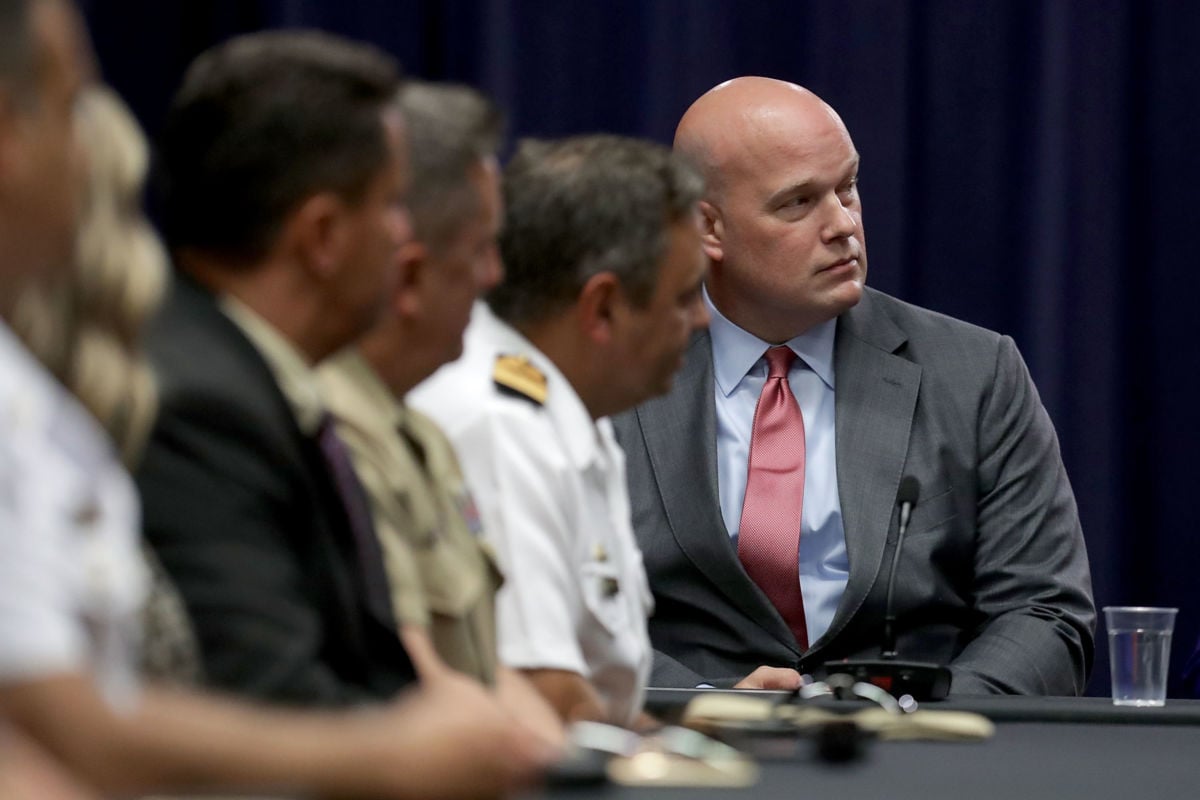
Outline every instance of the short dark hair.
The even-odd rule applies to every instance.
[[[573,304],[587,281],[600,272],[614,272],[635,305],[648,302],[658,279],[658,265],[668,246],[668,227],[692,214],[704,188],[701,177],[684,159],[666,147],[647,141],[608,135],[587,135],[556,141],[523,140],[504,172],[505,221],[499,241],[506,279],[487,296],[489,306],[501,318],[512,323],[540,321]]]
[[[164,232],[171,249],[190,248],[239,263],[253,263],[267,254],[288,214],[313,193],[332,191],[355,203],[389,157],[381,113],[390,104],[398,103],[401,70],[395,60],[375,48],[323,33],[307,31],[252,33],[232,39],[203,53],[191,65],[169,111],[161,140],[161,180]]]
[[[470,181],[470,170],[482,160],[495,156],[502,136],[503,118],[498,108],[478,91],[463,85],[410,80],[401,93],[401,106],[404,113],[410,153],[411,189],[408,203],[417,238],[433,249],[446,245],[456,234],[463,220],[471,217],[478,209],[478,199]]]

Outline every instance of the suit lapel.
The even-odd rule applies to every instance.
[[[921,367],[895,354],[906,341],[906,335],[872,301],[872,290],[868,290],[861,302],[839,319],[835,349],[837,478],[850,569],[848,582],[830,627],[819,643],[820,647],[833,640],[854,616],[880,576],[883,555],[894,514],[895,498],[904,468],[921,376]]]
[[[206,336],[218,338],[222,345],[219,351],[229,354],[224,366],[235,371],[224,382],[226,389],[242,393],[244,403],[263,411],[263,431],[272,438],[274,456],[290,462],[293,474],[303,487],[302,496],[308,497],[323,511],[312,519],[313,528],[327,535],[330,544],[343,558],[325,565],[324,570],[340,602],[349,612],[344,618],[357,622],[359,603],[388,630],[396,630],[390,607],[365,589],[365,579],[355,580],[337,565],[344,564],[354,571],[359,571],[356,547],[347,521],[339,524],[345,517],[337,491],[328,475],[326,465],[314,438],[303,433],[267,362],[237,325],[221,312],[213,295],[186,276],[179,274],[174,277],[172,302],[193,318]],[[194,352],[204,352],[206,348],[196,345]]]
[[[671,394],[642,405],[636,411],[671,530],[679,547],[698,570],[711,580],[738,609],[774,637],[795,650],[795,640],[781,616],[744,571],[726,529],[720,508],[716,461],[716,425],[711,340],[706,330],[695,336]]]

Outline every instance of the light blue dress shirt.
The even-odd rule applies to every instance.
[[[837,482],[835,431],[835,380],[833,356],[836,320],[831,320],[785,343],[799,356],[790,369],[788,381],[804,418],[806,444],[804,493],[799,546],[799,574],[810,644],[815,642],[827,631],[847,583],[848,561]],[[754,412],[768,373],[764,352],[771,346],[728,320],[713,304],[706,291],[703,296],[711,314],[709,329],[713,348],[717,444],[717,468],[721,510],[727,530],[736,543],[745,491]]]

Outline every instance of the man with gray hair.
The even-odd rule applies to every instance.
[[[504,174],[507,217],[499,243],[508,277],[477,309],[468,331],[464,356],[417,390],[413,402],[442,425],[458,450],[489,541],[507,580],[497,599],[500,660],[524,672],[564,720],[595,719],[626,725],[638,725],[652,654],[646,628],[651,596],[630,523],[623,457],[606,417],[669,389],[691,333],[708,323],[699,292],[705,271],[696,208],[703,184],[695,172],[661,145],[610,136],[587,136],[556,142],[523,141]]]
[[[502,216],[497,152],[503,123],[498,109],[479,93],[465,86],[414,82],[405,86],[400,99],[408,135],[412,187],[408,198],[416,240],[404,250],[390,314],[355,345],[327,362],[319,371],[323,392],[370,500],[375,529],[383,552],[393,609],[403,641],[423,681],[458,673],[493,687],[518,717],[556,739],[562,730],[551,710],[520,674],[497,664],[494,596],[501,580],[490,551],[479,537],[479,518],[450,443],[430,419],[408,407],[403,398],[413,386],[462,353],[462,336],[478,295],[496,285],[503,273],[495,244]]]

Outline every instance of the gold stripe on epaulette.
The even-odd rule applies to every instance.
[[[539,370],[524,356],[510,355],[499,355],[496,361],[493,374],[494,381],[498,386],[516,393],[539,405],[544,405],[548,395],[547,380],[544,374]]]

